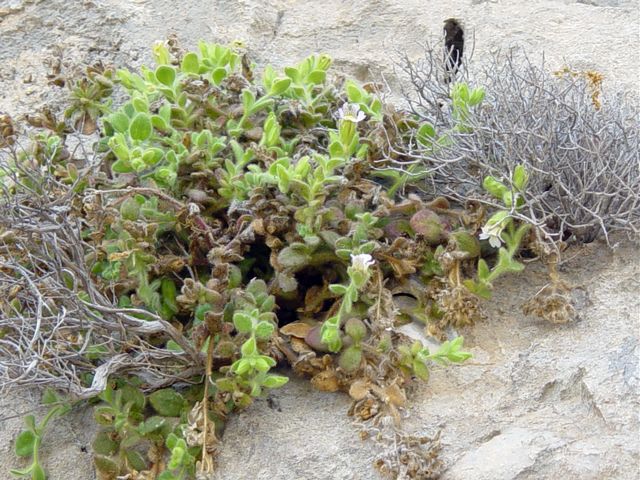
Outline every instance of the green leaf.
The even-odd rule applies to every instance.
[[[513,200],[515,195],[514,192],[510,191],[505,191],[502,197],[502,201],[506,207],[510,208],[513,204]]]
[[[224,68],[220,67],[220,68],[215,69],[212,74],[212,80],[214,84],[219,85],[222,81],[227,75],[227,71],[226,68]]]
[[[528,175],[524,166],[520,164],[516,166],[513,175],[513,184],[518,190],[523,191],[528,183]]]
[[[32,464],[27,467],[23,469],[11,469],[10,472],[13,475],[20,477],[24,477],[29,476],[29,475],[33,469],[34,464]]]
[[[509,189],[503,184],[492,176],[486,176],[483,181],[483,188],[489,192],[493,196],[497,199],[502,200],[503,196]]]
[[[129,118],[126,114],[121,111],[118,111],[108,116],[106,120],[111,124],[115,131],[122,133],[128,132],[129,124]]]
[[[295,270],[303,267],[308,264],[311,258],[308,254],[301,249],[293,246],[289,246],[280,251],[278,258],[278,262],[283,268],[288,269]]]
[[[257,359],[253,360],[254,363],[254,367],[257,371],[265,373],[269,371],[270,367],[268,362],[267,362],[262,358],[256,358]]]
[[[140,412],[144,409],[146,401],[145,397],[141,391],[137,388],[131,385],[125,385],[119,388],[122,393],[122,398],[125,403],[132,403],[132,410]]]
[[[308,74],[306,78],[306,82],[315,85],[323,84],[326,78],[326,72],[322,70],[314,70]]]
[[[350,80],[346,82],[345,88],[347,95],[349,101],[353,103],[361,103],[366,97],[366,93],[356,84]]]
[[[28,429],[34,432],[36,431],[35,416],[31,414],[25,416],[23,420]]]
[[[468,102],[471,106],[475,106],[481,103],[485,97],[485,93],[484,89],[480,88],[477,88],[473,89],[469,98],[469,102]]]
[[[152,127],[150,119],[148,115],[143,113],[138,113],[134,118],[129,128],[129,133],[132,139],[140,141],[144,141],[150,137],[152,132]]]
[[[271,86],[273,83],[275,79],[275,72],[272,66],[268,65],[264,68],[263,73],[263,86],[264,86],[266,90],[270,90]]]
[[[476,295],[481,298],[488,300],[492,297],[492,292],[490,287],[488,283],[482,282],[476,282],[471,279],[467,279],[463,281],[463,285],[472,293]]]
[[[140,96],[137,96],[131,100],[131,104],[133,107],[134,112],[148,113],[149,109],[149,107],[147,99]]]
[[[252,337],[245,342],[244,343],[241,348],[241,352],[243,356],[248,357],[255,355],[257,352],[257,347],[255,338]]]
[[[173,86],[176,78],[176,73],[174,68],[170,66],[166,65],[161,65],[156,69],[155,74],[156,77],[159,82],[169,87]]]
[[[299,81],[300,74],[298,70],[299,69],[297,69],[293,67],[285,67],[284,69],[285,73],[289,78],[295,82]]]
[[[413,372],[417,377],[426,382],[429,380],[430,373],[428,368],[426,364],[422,361],[418,359],[414,359],[412,363]]]
[[[31,479],[34,480],[46,480],[46,474],[42,466],[41,465],[37,463],[33,465],[33,468],[31,472]]]
[[[93,452],[97,454],[109,456],[114,454],[118,451],[119,443],[112,439],[112,433],[108,431],[99,431],[96,435],[92,443]]]
[[[504,272],[510,271],[515,272],[520,272],[525,268],[524,265],[512,259],[512,258],[508,251],[503,247],[499,249],[498,256],[498,264],[496,268],[500,269]]]
[[[160,148],[148,148],[143,152],[142,157],[145,164],[149,166],[152,166],[158,163],[163,157],[164,153]]]
[[[255,102],[255,95],[250,89],[246,88],[242,90],[242,98],[245,114],[249,114]]]
[[[233,363],[231,369],[238,375],[243,375],[252,369],[250,361],[246,359],[241,359]]]
[[[125,139],[124,135],[120,133],[116,133],[113,137],[108,140],[108,145],[119,160],[123,160],[128,162],[130,155],[129,148]]]
[[[168,465],[169,469],[176,469],[183,464],[184,458],[186,454],[186,449],[181,444],[179,440],[178,443],[172,450],[172,453]]]
[[[199,62],[198,55],[193,52],[189,52],[183,57],[181,65],[181,70],[186,73],[197,74],[199,73]]]
[[[147,463],[141,454],[135,450],[130,449],[125,452],[126,457],[128,461],[129,465],[138,471],[142,471],[147,469]]]
[[[168,470],[164,470],[158,477],[158,480],[181,480]]]
[[[167,418],[161,417],[155,415],[148,418],[143,422],[142,422],[138,428],[138,432],[141,435],[147,435],[163,428],[167,423]]]
[[[252,317],[248,314],[242,311],[234,312],[233,318],[233,322],[235,326],[237,331],[240,333],[246,334],[251,332],[253,328],[253,321]]]
[[[469,99],[469,86],[465,83],[458,83],[453,86],[452,91],[452,96],[458,98],[466,103]]]
[[[170,64],[170,54],[166,46],[163,43],[159,42],[152,47],[153,55],[154,59],[157,64]]]
[[[108,478],[114,478],[119,472],[118,466],[114,460],[106,456],[102,455],[94,455],[94,463],[97,470]]]
[[[434,127],[428,123],[423,123],[417,132],[417,139],[419,143],[426,147],[431,146],[436,136],[436,132]]]
[[[166,446],[169,450],[173,450],[177,444],[179,439],[176,434],[172,433],[171,433],[167,436],[165,444]]]
[[[262,385],[267,388],[277,388],[281,387],[287,383],[289,379],[285,376],[271,375],[267,375],[263,381],[262,380]]]
[[[162,117],[159,115],[152,115],[151,118],[151,122],[153,127],[154,127],[158,130],[165,132],[169,131],[170,127],[166,120]]]
[[[478,278],[483,281],[487,281],[489,277],[490,273],[489,267],[488,266],[485,260],[481,258],[481,259],[478,260]]]
[[[43,404],[48,405],[60,402],[62,400],[58,395],[52,388],[48,388],[43,394],[41,401]]]
[[[327,319],[322,327],[321,336],[321,342],[326,345],[331,352],[336,353],[342,348],[342,339],[341,341],[339,330],[337,326],[327,323],[329,322]]]
[[[329,55],[325,54],[321,54],[318,58],[316,65],[318,69],[320,69],[324,71],[327,71],[330,67],[332,63],[332,59]]]
[[[269,94],[274,96],[276,95],[280,95],[286,91],[289,87],[291,83],[291,78],[279,78],[281,79],[276,79],[273,83],[269,92]]]
[[[344,329],[347,335],[351,337],[355,343],[357,343],[364,339],[367,333],[367,328],[364,322],[358,318],[353,317],[347,320],[345,324]]]
[[[34,433],[29,430],[25,430],[27,431],[22,431],[16,439],[15,444],[15,452],[17,456],[24,457],[28,457],[33,455],[36,442],[36,437]]]
[[[168,417],[176,417],[180,415],[185,404],[184,398],[177,392],[172,389],[168,388],[166,389],[159,390],[153,393],[148,397],[151,404],[155,411],[159,413],[160,415]]]
[[[343,285],[339,284],[333,284],[329,285],[329,290],[333,293],[337,295],[344,295],[347,291],[347,287]]]
[[[274,326],[269,322],[265,321],[260,321],[256,327],[255,332],[256,336],[260,339],[268,339],[272,334],[274,330]]]
[[[344,350],[341,354],[339,360],[339,365],[344,371],[348,372],[352,372],[358,369],[360,365],[362,358],[362,351],[360,347],[355,345],[352,345]]]

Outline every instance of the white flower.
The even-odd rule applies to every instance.
[[[498,248],[502,245],[502,241],[499,235],[488,229],[486,231],[484,226],[482,232],[479,237],[480,240],[488,239],[490,245],[494,248]]]
[[[338,118],[344,121],[349,121],[357,124],[359,122],[365,119],[366,117],[365,113],[361,111],[358,104],[352,103],[345,103],[338,111]]]
[[[497,248],[501,247],[502,243],[501,235],[505,227],[505,221],[508,217],[507,212],[500,212],[487,221],[487,222],[482,228],[479,237],[480,240],[484,240],[488,239],[490,244],[493,248]]]
[[[351,254],[352,267],[356,270],[364,273],[368,272],[370,266],[374,265],[375,261],[371,255],[367,254],[361,254],[355,255]]]

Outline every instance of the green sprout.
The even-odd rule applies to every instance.
[[[514,259],[525,235],[532,226],[526,222],[516,227],[516,222],[512,214],[525,204],[524,196],[529,177],[524,166],[518,165],[514,170],[511,180],[512,188],[508,187],[503,183],[493,177],[489,176],[484,179],[483,186],[490,194],[503,203],[506,208],[498,211],[492,215],[482,228],[479,239],[487,240],[492,248],[498,248],[498,261],[491,270],[484,259],[479,258],[477,268],[477,280],[468,279],[463,282],[469,291],[483,298],[491,298],[492,282],[499,276],[508,272],[519,272],[524,269],[524,265]]]
[[[16,439],[15,444],[15,452],[17,456],[22,457],[31,458],[31,465],[23,469],[11,469],[10,473],[20,478],[30,478],[33,480],[46,480],[46,473],[42,465],[40,464],[39,451],[47,426],[52,419],[62,416],[71,410],[71,406],[63,402],[59,396],[51,390],[47,390],[43,396],[43,403],[47,405],[52,405],[41,422],[36,423],[34,415],[26,415],[24,418],[26,429],[21,432]]]
[[[354,303],[358,301],[360,291],[364,288],[370,277],[370,267],[376,263],[368,253],[359,253],[361,254],[351,255],[351,265],[347,270],[349,281],[348,285],[337,284],[333,284],[329,286],[331,292],[343,298],[337,313],[326,320],[323,324],[321,333],[322,337],[322,342],[327,345],[331,352],[337,352],[341,350],[342,346],[342,341],[340,335],[340,328],[347,314],[351,312]]]

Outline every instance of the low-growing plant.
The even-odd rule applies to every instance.
[[[270,390],[285,385],[288,378],[273,371],[278,364],[287,364],[321,390],[349,392],[354,402],[350,413],[366,426],[378,428],[388,416],[399,429],[399,410],[406,405],[406,387],[416,379],[427,380],[433,363],[461,363],[471,355],[462,349],[462,335],[446,338],[445,330],[471,324],[481,316],[480,298],[488,298],[496,276],[523,268],[516,258],[532,228],[521,214],[529,194],[530,169],[524,166],[485,177],[483,186],[497,200],[492,212],[479,203],[455,204],[433,193],[418,196],[412,186],[416,178],[434,178],[428,166],[416,164],[413,170],[396,169],[389,155],[406,147],[434,157],[454,144],[457,135],[474,133],[476,111],[482,104],[486,89],[456,83],[447,99],[454,122],[444,126],[384,105],[373,88],[330,78],[331,57],[314,55],[280,72],[268,66],[258,77],[238,44],[222,46],[202,42],[196,51],[179,53],[174,43],[154,46],[155,67],[142,67],[139,73],[96,67],[74,85],[72,105],[62,120],[52,116],[27,151],[5,141],[7,154],[0,162],[0,237],[2,241],[0,272],[0,351],[12,362],[2,383],[38,381],[69,392],[71,399],[99,401],[94,413],[100,429],[93,444],[95,465],[102,478],[190,479],[213,471],[216,451],[228,416]],[[437,438],[420,440],[404,435],[400,441],[417,457],[414,478],[435,478],[440,467],[430,459],[438,452]],[[94,122],[99,135],[91,161],[65,149],[74,126]],[[415,320],[444,341],[435,352],[397,332],[398,325]],[[33,445],[40,434],[33,422]]]

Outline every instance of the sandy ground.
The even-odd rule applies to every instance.
[[[0,0],[0,109],[16,117],[46,102],[58,103],[64,92],[47,84],[46,60],[61,53],[65,70],[98,59],[118,65],[135,66],[148,59],[149,45],[175,31],[185,46],[192,46],[200,38],[212,41],[244,40],[258,64],[286,65],[316,51],[332,54],[338,69],[365,80],[384,74],[394,88],[392,49],[399,49],[415,59],[420,55],[419,41],[437,37],[444,19],[455,15],[464,20],[467,32],[475,32],[475,61],[479,61],[491,51],[521,44],[534,56],[544,53],[550,69],[568,63],[579,69],[597,69],[606,75],[605,88],[638,91],[640,26],[638,1],[484,1],[364,0],[354,5],[341,1],[248,0],[182,1],[178,9],[172,0],[40,1]],[[525,275],[503,279],[497,286],[498,295],[488,308],[488,320],[463,333],[475,359],[462,367],[434,369],[430,382],[414,395],[406,423],[417,432],[428,434],[441,430],[446,471],[443,478],[452,480],[553,479],[637,479],[640,456],[639,390],[640,271],[637,246],[624,242],[612,253],[599,242],[569,251],[563,273],[582,293],[581,321],[557,327],[521,314],[520,305],[547,282],[541,266],[531,264]],[[378,479],[371,465],[377,447],[360,441],[346,414],[348,397],[315,392],[306,381],[293,379],[288,385],[232,419],[225,435],[217,480],[251,479]],[[45,438],[43,459],[52,479],[93,480],[90,449],[93,424],[90,411],[77,411],[54,425]],[[21,464],[11,453],[23,414],[35,409],[35,392],[13,392],[0,397],[0,479],[10,478],[7,469]]]

